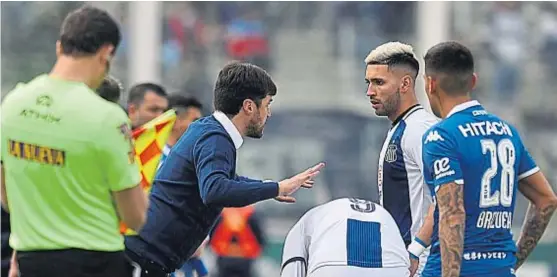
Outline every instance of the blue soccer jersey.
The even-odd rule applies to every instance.
[[[454,183],[463,185],[466,219],[464,237],[464,250],[460,276],[514,276],[515,256],[516,248],[512,238],[511,227],[518,184],[519,180],[536,173],[539,169],[526,149],[516,129],[496,116],[487,112],[477,101],[470,101],[455,107],[444,120],[431,128],[423,137],[423,153],[425,181],[433,193],[434,201],[436,193],[443,184]],[[430,256],[422,276],[441,276],[441,262],[440,243],[438,239],[439,219],[438,208],[434,214],[434,229]]]

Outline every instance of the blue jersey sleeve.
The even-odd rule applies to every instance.
[[[529,152],[524,145],[521,140],[519,141],[520,145],[520,158],[518,168],[518,179],[520,180],[524,178],[528,177],[539,171],[539,168],[532,157]]]
[[[457,151],[457,144],[453,137],[447,132],[441,128],[437,127],[434,127],[424,134],[423,140],[423,146],[422,153],[424,165],[425,181],[432,189],[432,194],[435,194],[441,185],[452,183],[463,184],[463,177],[459,159],[459,155]]]

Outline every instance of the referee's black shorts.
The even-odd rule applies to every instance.
[[[108,252],[92,251],[77,249],[66,249],[64,250],[32,251],[17,251],[17,260],[19,267],[20,277],[114,277],[134,277],[134,267],[123,251],[115,252]]]

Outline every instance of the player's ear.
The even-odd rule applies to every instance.
[[[110,44],[105,44],[107,45],[103,45],[99,50],[99,58],[100,58],[102,63],[106,63],[111,61],[114,51],[114,46]]]
[[[410,90],[413,86],[414,83],[412,77],[409,75],[405,75],[402,79],[400,86],[400,91],[402,92],[406,92]]]
[[[433,84],[433,80],[431,76],[425,75],[424,76],[425,90],[428,96],[432,94]]]
[[[474,89],[475,89],[477,82],[478,77],[476,73],[473,73],[471,79],[471,86],[470,91]]]
[[[242,107],[245,112],[249,115],[250,115],[256,110],[255,103],[253,100],[249,99],[245,99],[242,104]]]
[[[131,103],[129,105],[128,103],[127,110],[129,115],[133,115],[137,110],[137,106],[135,104]]]
[[[62,50],[62,46],[60,41],[58,39],[56,42],[56,56],[59,57],[61,56],[63,51]]]

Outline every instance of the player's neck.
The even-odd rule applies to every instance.
[[[449,113],[453,110],[453,108],[461,104],[468,102],[472,100],[469,95],[463,95],[465,96],[448,97],[439,102],[441,102],[441,114],[442,118],[446,118]]]
[[[168,138],[166,143],[169,147],[173,147],[177,142],[180,136],[174,132],[171,132],[171,133]]]
[[[408,101],[402,101],[402,102],[398,110],[395,114],[388,116],[389,120],[392,122],[393,122],[403,114],[411,108],[411,107],[416,105],[420,103],[415,98]]]
[[[79,82],[86,84],[89,87],[93,89],[95,81],[95,74],[92,69],[95,67],[90,59],[82,58],[77,59],[69,57],[60,56],[57,61],[49,75],[52,77],[68,81]]]
[[[247,124],[244,123],[246,120],[242,118],[240,114],[237,115],[231,118],[230,119],[233,124],[239,132],[243,138],[245,135],[247,131]]]

